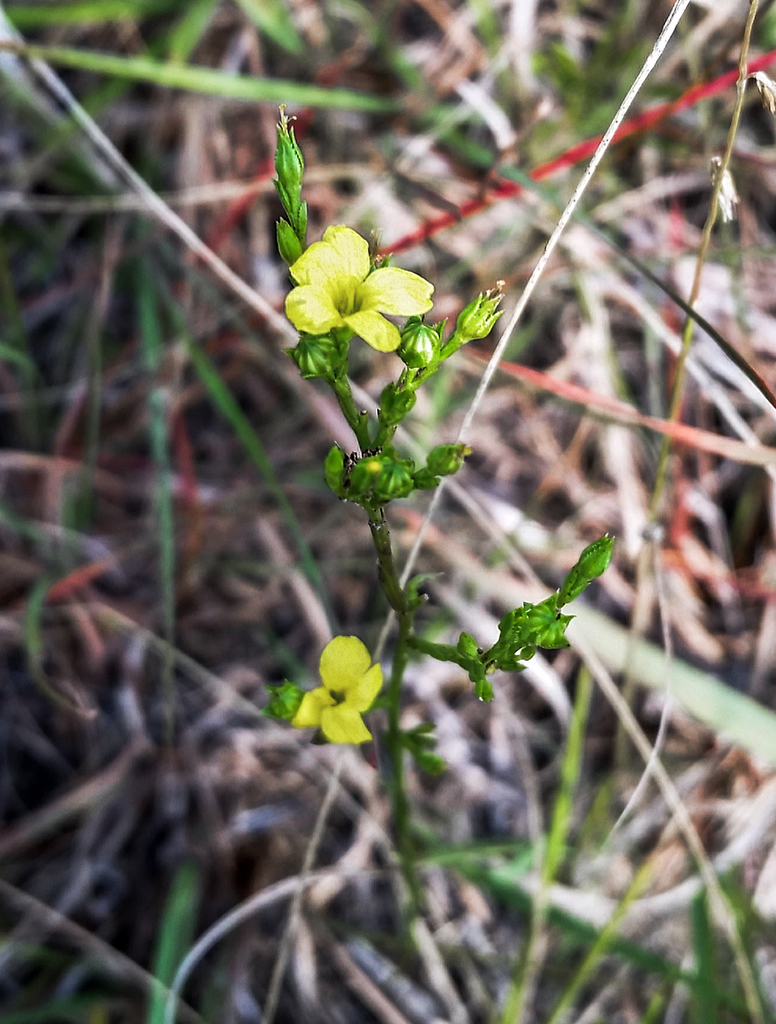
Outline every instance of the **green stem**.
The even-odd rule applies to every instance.
[[[341,410],[356,437],[360,450],[363,452],[372,446],[369,431],[367,414],[357,409],[351,390],[349,380],[346,374],[335,378],[329,382],[336,397]]]
[[[466,664],[457,649],[454,645],[442,644],[426,640],[417,636],[413,635],[407,640],[410,647],[437,660],[451,662],[458,665],[462,668],[466,669]]]
[[[409,615],[410,631],[412,622],[412,617],[406,595],[400,581],[393,555],[389,531],[383,510],[380,509],[370,514],[369,525],[378,558],[378,568],[380,584],[392,609],[402,618]]]
[[[386,742],[391,762],[390,793],[401,869],[410,894],[409,920],[417,916],[421,902],[420,888],[414,865],[414,857],[410,832],[410,810],[406,790],[404,766],[404,741],[400,723],[402,683],[409,657],[409,639],[411,635],[413,613],[409,610],[399,616],[399,635],[394,655],[388,693],[388,728],[386,734]]]
[[[401,869],[410,893],[410,920],[416,916],[420,907],[420,888],[415,870],[410,830],[410,811],[406,791],[404,765],[404,741],[401,726],[401,694],[404,675],[409,658],[410,643],[413,638],[413,620],[414,614],[400,581],[392,551],[390,536],[383,509],[370,513],[369,524],[377,554],[380,585],[399,621],[399,634],[393,659],[388,691],[388,726],[385,738],[391,764],[391,775],[389,787]]]

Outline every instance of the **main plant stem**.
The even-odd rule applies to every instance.
[[[392,609],[397,613],[399,632],[392,664],[387,696],[388,727],[384,736],[390,760],[390,773],[389,788],[399,856],[402,873],[410,893],[410,918],[416,917],[420,906],[420,888],[415,870],[410,829],[410,815],[406,789],[404,765],[404,745],[400,721],[402,684],[409,657],[409,646],[413,633],[413,612],[399,578],[392,550],[389,530],[382,509],[370,515],[369,524],[378,559],[378,569],[380,584]]]

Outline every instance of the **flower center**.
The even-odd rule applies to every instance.
[[[343,317],[350,315],[358,310],[359,306],[357,302],[357,291],[360,281],[354,276],[335,277],[329,284],[329,293],[337,312]]]

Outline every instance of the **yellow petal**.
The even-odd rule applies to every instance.
[[[367,241],[356,232],[344,225],[338,225],[327,228],[322,241],[336,251],[336,258],[334,262],[329,264],[328,276],[352,276],[363,282],[369,271],[370,266],[369,247]]]
[[[366,727],[360,715],[355,711],[340,705],[334,708],[328,708],[323,711],[321,727],[327,739],[333,743],[340,743],[359,744],[371,739],[372,735]]]
[[[342,319],[357,334],[372,347],[379,351],[388,352],[397,349],[401,340],[398,328],[376,312],[367,310],[355,313]]]
[[[309,246],[302,255],[289,269],[292,278],[299,286],[311,286],[324,287],[331,276],[331,266],[334,253],[329,245],[323,241],[318,241]]]
[[[432,306],[431,296],[435,287],[419,275],[395,267],[387,267],[375,270],[359,287],[356,296],[357,308],[361,310],[374,310],[382,313],[405,316],[420,315],[429,311]]]
[[[368,711],[380,691],[383,681],[383,673],[380,664],[375,664],[365,673],[361,677],[355,686],[348,690],[344,704],[346,708],[362,713]]]
[[[344,694],[357,685],[370,668],[371,658],[366,646],[356,636],[337,636],[330,641],[324,649],[320,658],[319,671],[324,686],[329,690]]]
[[[335,327],[343,325],[343,320],[333,303],[331,294],[321,287],[306,285],[294,288],[287,296],[285,303],[286,315],[297,330],[312,334],[323,334]]]
[[[317,727],[321,725],[322,715],[326,709],[334,704],[334,700],[324,687],[319,687],[305,694],[296,715],[291,721],[291,725],[297,728],[306,728]]]

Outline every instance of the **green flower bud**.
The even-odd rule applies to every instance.
[[[280,108],[280,120],[277,126],[277,139],[275,157],[275,169],[278,177],[277,181],[282,187],[288,199],[298,199],[301,190],[304,170],[304,161],[302,153],[296,141],[293,128],[289,127],[289,120],[286,116],[284,108]]]
[[[427,458],[426,467],[430,472],[438,476],[444,476],[456,473],[461,467],[464,460],[473,451],[466,444],[454,444],[440,445],[431,450]]]
[[[293,211],[289,212],[289,218],[291,225],[304,248],[305,244],[308,220],[308,210],[307,203],[303,201],[298,203]]]
[[[324,472],[326,483],[337,496],[344,499],[348,496],[346,488],[347,481],[345,465],[345,453],[335,445],[330,450],[324,462]]]
[[[432,363],[440,349],[440,340],[439,335],[435,327],[425,324],[420,317],[414,316],[409,318],[401,334],[401,341],[397,353],[402,360],[409,368],[416,369],[424,368]]]
[[[295,717],[304,696],[304,691],[294,683],[287,681],[277,686],[267,686],[270,696],[270,700],[263,710],[263,714],[269,717],[288,720],[289,721]]]
[[[561,607],[580,595],[590,582],[604,572],[610,563],[613,554],[614,538],[606,534],[586,547],[580,555],[578,561],[567,574],[560,589],[558,599],[558,607]]]
[[[462,632],[459,637],[456,646],[459,653],[466,659],[479,660],[480,652],[476,641],[472,635],[466,632]]]
[[[352,501],[364,500],[371,497],[376,479],[383,469],[382,461],[379,456],[371,456],[360,459],[353,468],[349,476],[348,495]]]
[[[475,339],[482,339],[488,335],[503,312],[497,308],[502,300],[501,281],[497,287],[481,294],[474,300],[466,306],[457,319],[456,332],[458,343],[463,344]]]
[[[285,263],[290,267],[302,255],[303,249],[298,237],[291,225],[286,220],[279,220],[276,224],[276,235],[278,252]]]
[[[341,369],[344,357],[343,347],[329,335],[314,335],[302,334],[296,348],[286,350],[299,369],[301,376],[305,379],[333,379]]]
[[[387,427],[397,426],[417,402],[415,393],[409,390],[397,390],[394,382],[384,388],[380,397],[380,418],[381,424]]]
[[[412,473],[412,464],[408,459],[395,462],[391,461],[384,462],[375,482],[373,494],[377,501],[384,503],[394,499],[407,497],[414,490],[414,483]]]
[[[440,484],[440,477],[431,473],[425,466],[414,474],[413,478],[416,489],[434,489]]]

